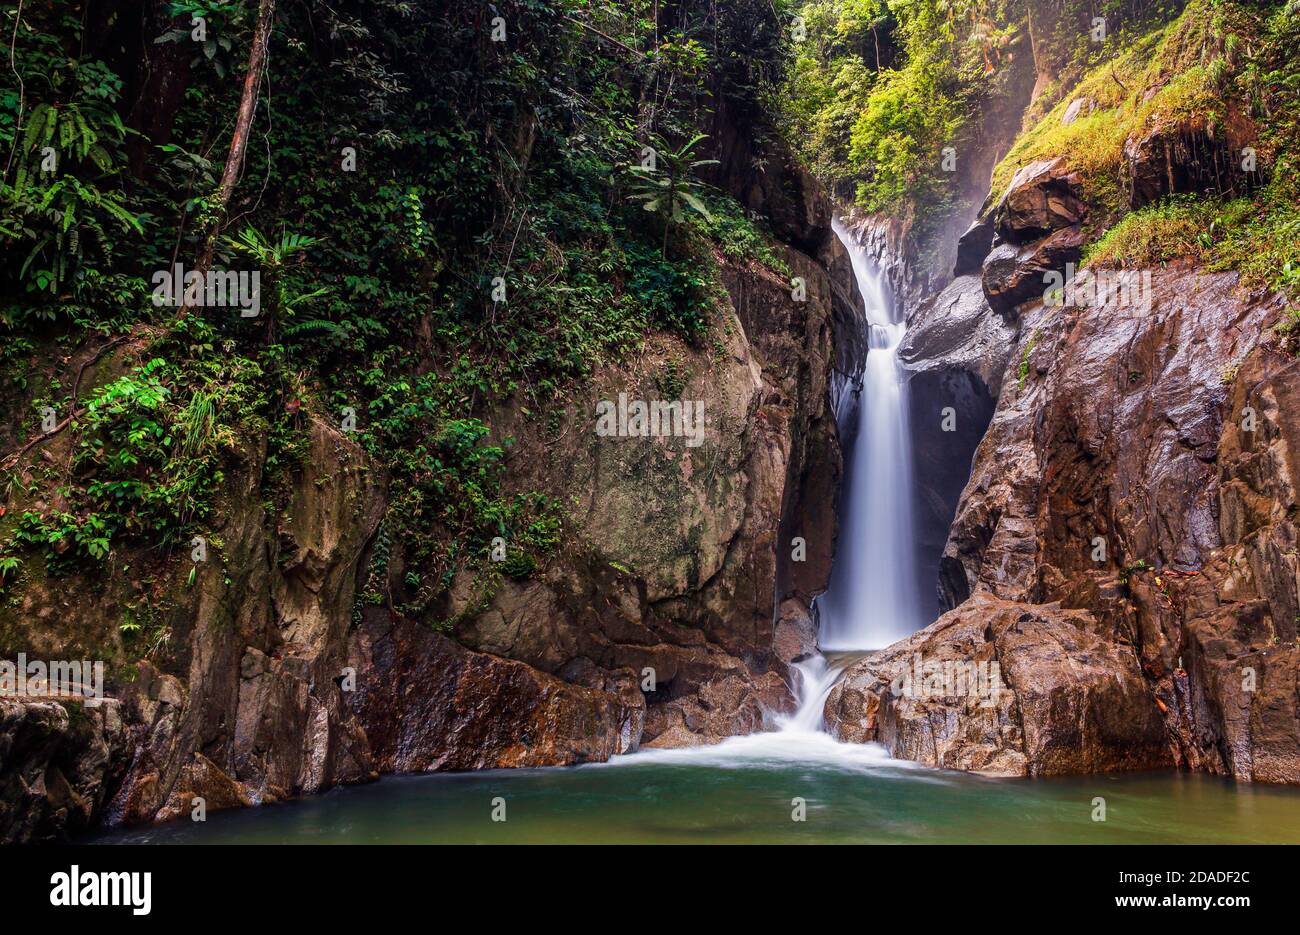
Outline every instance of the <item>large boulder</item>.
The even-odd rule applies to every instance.
[[[1080,260],[1086,237],[1077,225],[1057,230],[1045,238],[1023,246],[1008,242],[993,248],[983,262],[982,284],[985,297],[991,307],[1001,315],[1010,315],[1017,306],[1026,302],[1042,298],[1048,287],[1048,274],[1065,272],[1067,264]]]
[[[791,599],[782,603],[774,635],[773,650],[777,658],[788,665],[810,657],[817,653],[816,638],[817,627],[809,608],[802,601]]]
[[[993,220],[986,214],[976,219],[958,240],[953,275],[957,277],[978,272],[991,251],[996,232]]]
[[[62,840],[90,829],[105,800],[108,787],[124,768],[128,750],[128,739],[117,700],[105,700],[91,704],[0,698],[0,844]]]
[[[168,821],[178,817],[194,816],[196,807],[202,806],[202,814],[213,811],[252,806],[254,802],[243,785],[235,780],[200,753],[196,752],[173,788],[167,803],[155,816],[156,821]]]
[[[1083,196],[1082,179],[1078,173],[1070,171],[1064,156],[1032,162],[1020,168],[1013,177],[1005,193],[992,212],[997,234],[1002,240],[1015,244],[1025,244],[1045,237],[1060,229],[1079,224],[1089,212]]]
[[[1014,776],[1040,776],[1113,772],[1169,766],[1174,760],[1156,702],[1143,679],[1132,648],[1111,643],[1094,633],[1098,623],[1088,613],[1062,610],[1058,605],[1028,605],[979,595],[919,633],[853,665],[829,695],[825,710],[828,729],[843,741],[883,743],[892,755],[938,767]]]

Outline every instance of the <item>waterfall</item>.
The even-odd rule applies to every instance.
[[[818,654],[794,664],[799,680],[797,688],[798,696],[798,706],[794,714],[781,721],[778,725],[783,732],[799,733],[820,732],[823,728],[823,711],[826,699],[843,668],[839,666],[832,667],[825,656]]]
[[[907,417],[907,383],[896,353],[906,329],[906,320],[896,320],[868,256],[837,218],[832,228],[848,253],[865,308],[868,332],[868,352],[857,404],[848,408],[849,424],[840,427],[854,437],[843,496],[839,535],[828,590],[817,599],[818,641],[821,651],[841,654],[883,648],[927,625],[918,574],[914,510],[914,485]],[[821,730],[824,701],[848,661],[842,657],[835,664],[820,655],[799,663],[799,710],[780,725],[783,731]]]
[[[849,459],[837,550],[827,591],[818,599],[819,643],[823,650],[864,650],[881,648],[909,635],[926,624],[918,577],[914,511],[914,480],[907,420],[907,386],[896,352],[906,330],[905,320],[895,320],[867,256],[837,219],[832,227],[850,255],[855,278],[864,300],[869,333],[869,348],[856,413],[856,433]]]

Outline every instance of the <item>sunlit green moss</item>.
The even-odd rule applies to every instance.
[[[1063,156],[1070,168],[1080,173],[1089,200],[1113,213],[1124,208],[1122,176],[1124,142],[1163,123],[1204,123],[1223,119],[1227,84],[1247,65],[1247,49],[1260,45],[1260,17],[1233,3],[1193,0],[1178,19],[1125,42],[1121,51],[1094,64],[1075,87],[1026,130],[993,172],[993,190],[1003,191],[1018,168],[1036,160]],[[1067,126],[1063,120],[1073,101],[1084,99],[1083,112]]]

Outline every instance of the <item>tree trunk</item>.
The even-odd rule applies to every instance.
[[[664,214],[664,227],[661,252],[662,259],[667,260],[667,253],[669,242],[669,237],[673,213],[673,206],[675,202],[675,189],[671,186],[667,193],[667,209]]]
[[[133,180],[146,181],[151,174],[158,145],[168,143],[190,80],[190,63],[193,53],[190,41],[155,43],[152,39],[172,28],[190,29],[190,19],[185,15],[170,16],[170,5],[156,0],[143,15],[138,63],[133,75],[132,104],[125,117],[126,124],[138,133],[129,137],[127,146],[130,174]]]
[[[239,109],[228,155],[213,207],[213,219],[194,268],[201,276],[205,276],[211,264],[217,238],[223,228],[228,205],[242,170],[248,140],[258,101],[260,85],[264,74],[274,14],[274,0],[259,0],[257,21],[254,31]]]

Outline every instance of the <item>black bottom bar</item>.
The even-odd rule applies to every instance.
[[[201,920],[205,925],[248,922],[271,913],[289,913],[295,922],[366,923],[435,907],[445,923],[452,917],[505,920],[502,911],[539,920],[634,918],[641,911],[658,918],[678,907],[696,921],[709,914],[732,925],[748,917],[771,922],[772,912],[815,901],[838,913],[861,911],[864,926],[884,907],[918,923],[950,919],[995,924],[1062,922],[1100,918],[1184,921],[1193,916],[1229,922],[1261,909],[1277,913],[1292,902],[1288,854],[1275,847],[1251,846],[964,846],[847,848],[671,847],[324,847],[239,845],[227,847],[11,847],[0,849],[0,873],[10,918],[101,919],[132,927]],[[54,906],[51,898],[68,900],[75,865],[81,903],[118,890],[118,906]],[[148,874],[148,914],[136,914],[130,903],[143,908],[143,877],[99,878],[100,873]]]

